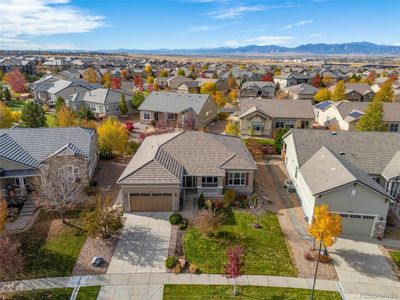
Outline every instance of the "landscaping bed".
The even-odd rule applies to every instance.
[[[0,274],[0,281],[46,277],[70,276],[81,249],[86,239],[86,233],[82,230],[62,223],[57,214],[53,213],[41,212],[34,225],[28,231],[11,236],[21,243],[21,252],[24,262],[24,268],[22,273],[18,274]],[[76,221],[78,214],[74,213],[68,213],[67,219],[72,223]]]
[[[259,222],[263,227],[258,229],[253,226],[256,221],[256,217],[248,212],[236,210],[232,211],[229,209],[225,215],[225,221],[222,227],[211,237],[207,237],[200,234],[197,229],[193,228],[188,229],[184,237],[184,248],[186,259],[192,264],[199,268],[201,272],[208,273],[223,273],[223,268],[227,261],[226,254],[226,250],[231,246],[239,244],[245,249],[245,260],[244,273],[249,274],[291,276],[295,276],[296,274],[281,231],[277,217],[272,213],[266,213],[259,217]]]
[[[229,285],[165,285],[163,298],[164,300],[181,299],[189,300],[200,299],[216,300],[223,299],[238,299],[242,300],[267,299],[303,300],[310,299],[311,291],[305,289],[283,288],[259,286],[240,286],[238,287],[240,294],[237,296],[232,295],[233,287]],[[337,300],[341,299],[339,293],[326,291],[315,291],[315,299],[322,300]]]

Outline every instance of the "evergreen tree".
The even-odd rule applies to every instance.
[[[121,99],[119,103],[119,108],[122,115],[126,115],[128,112],[128,107],[125,99],[125,95],[123,92],[121,95]]]
[[[138,109],[138,107],[142,104],[145,99],[143,92],[139,91],[135,91],[132,97],[132,105],[134,109]]]
[[[35,128],[36,127],[46,127],[46,121],[45,112],[43,108],[40,104],[33,102],[29,102],[23,109],[21,118],[24,123],[29,127]]]
[[[7,101],[11,101],[12,99],[11,93],[10,92],[8,88],[6,86],[3,91],[4,100]]]
[[[65,105],[65,101],[61,96],[57,96],[55,105],[55,109],[56,113]]]
[[[87,107],[84,107],[77,111],[77,116],[79,120],[95,120],[96,118],[92,111]]]

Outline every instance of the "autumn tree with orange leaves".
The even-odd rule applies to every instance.
[[[26,82],[24,77],[22,74],[18,69],[14,69],[6,74],[4,79],[11,87],[14,92],[21,93],[25,92],[25,86]]]

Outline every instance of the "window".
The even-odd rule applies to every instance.
[[[349,215],[348,214],[340,213],[339,215],[344,218],[347,218]]]
[[[361,219],[361,215],[350,215],[350,218],[356,218]]]
[[[295,122],[294,120],[288,119],[277,119],[275,123],[275,127],[278,128],[294,128]]]
[[[167,116],[167,120],[175,120],[176,118],[175,119],[175,114],[171,113],[168,113]]]
[[[309,128],[309,121],[301,121],[301,127],[302,129]]]
[[[244,186],[246,183],[246,172],[229,172],[228,175],[228,185],[233,186]]]
[[[100,113],[104,113],[104,106],[99,106],[99,111]]]
[[[218,182],[218,177],[206,176],[208,177],[202,177],[202,186],[209,186],[213,187],[217,186]]]
[[[150,112],[143,112],[143,119],[146,120],[150,120],[151,119]]]
[[[362,219],[374,219],[375,217],[374,216],[366,215],[362,217],[364,218]]]
[[[152,196],[161,196],[163,194],[159,193],[152,193]]]
[[[140,196],[140,194],[138,193],[130,193],[130,196]]]
[[[399,124],[390,124],[389,127],[389,131],[392,132],[398,132],[399,130]]]
[[[380,177],[378,176],[372,176],[372,179],[378,183],[379,185],[380,183]]]
[[[162,196],[172,196],[172,193],[163,193]]]
[[[256,131],[261,131],[262,129],[262,123],[260,122],[252,122],[251,124],[251,128]]]
[[[140,196],[150,196],[150,193],[141,193]]]

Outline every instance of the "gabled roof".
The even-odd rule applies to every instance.
[[[400,177],[400,151],[397,151],[395,155],[394,155],[392,159],[386,166],[382,173],[382,175],[386,180],[390,180],[397,177]]]
[[[275,84],[273,82],[263,81],[248,81],[244,83],[243,84],[241,89],[249,88],[254,87],[261,89],[262,89],[267,86],[275,87]]]
[[[261,113],[272,118],[280,118],[311,119],[315,118],[311,100],[288,100],[266,99],[244,98],[240,99],[240,103],[239,118],[244,117],[256,111]]]
[[[0,157],[7,159],[26,166],[34,168],[38,167],[41,162],[65,149],[77,155],[88,158],[90,154],[91,141],[95,134],[95,131],[91,129],[85,129],[77,127],[59,128],[20,128],[16,127],[11,129],[6,129],[0,130]]]
[[[227,169],[236,170],[252,170],[256,169],[255,163],[240,138],[236,137],[193,131],[182,131],[152,136],[146,138],[117,182],[122,183],[132,184],[153,183],[177,183],[181,182],[183,174],[194,176],[224,176]]]
[[[397,151],[400,151],[400,133],[382,132],[340,131],[336,132],[321,130],[299,129],[293,129],[285,135],[285,139],[291,134],[294,140],[299,166],[304,164],[323,146],[325,146],[335,153],[343,152],[347,161],[361,169],[368,174],[382,174],[383,171],[393,158]]]
[[[139,110],[144,111],[151,111],[171,113],[180,113],[192,109],[196,114],[200,113],[203,107],[208,101],[212,101],[210,95],[204,94],[181,93],[159,92],[152,92],[139,107]]]
[[[308,161],[301,166],[300,171],[313,195],[317,195],[322,194],[334,189],[354,183],[358,182],[380,194],[388,198],[392,198],[382,186],[380,185],[361,169],[355,166],[346,160],[345,156],[335,153],[323,145],[319,150],[312,155]]]
[[[296,85],[294,85],[289,87],[285,87],[284,90],[288,91],[295,94],[299,94],[314,95],[318,92],[318,89],[308,84],[304,83]]]

